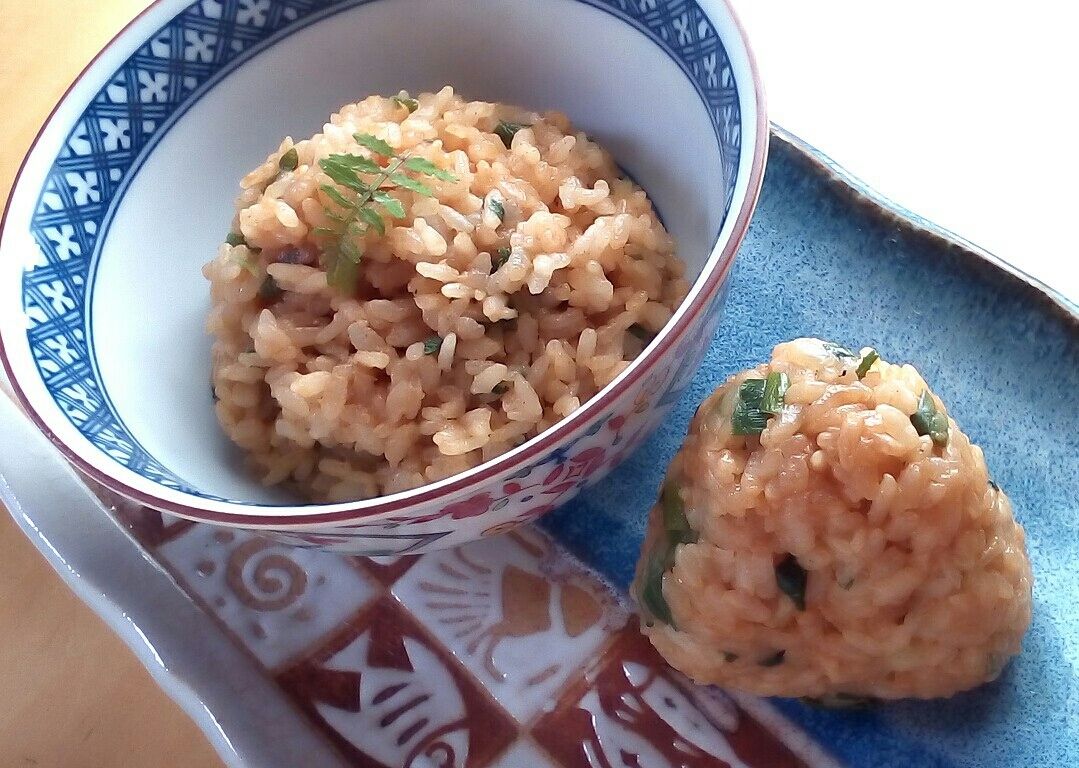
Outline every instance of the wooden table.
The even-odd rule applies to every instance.
[[[189,718],[161,691],[131,651],[69,590],[0,506],[0,766],[56,768],[171,767],[197,768],[222,766],[221,760]],[[80,70],[126,23],[149,4],[149,0],[0,0],[6,43],[0,50],[0,138],[0,199],[5,201],[14,177],[41,124]]]

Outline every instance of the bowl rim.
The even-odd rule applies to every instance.
[[[142,505],[190,520],[226,526],[271,529],[301,529],[324,524],[371,523],[414,506],[455,495],[470,487],[477,488],[502,474],[511,473],[548,452],[579,429],[584,429],[601,415],[605,408],[637,384],[651,367],[647,364],[664,355],[690,328],[725,282],[749,227],[763,183],[770,133],[762,76],[745,28],[729,0],[699,0],[703,6],[717,3],[726,12],[746,60],[748,77],[744,85],[752,85],[755,119],[752,129],[754,148],[746,178],[746,187],[734,216],[728,239],[717,256],[715,244],[705,262],[715,260],[714,268],[698,277],[690,289],[690,297],[676,309],[673,322],[669,322],[624,372],[573,413],[516,448],[470,470],[413,489],[357,501],[311,504],[273,505],[203,499],[194,504],[181,503],[133,487],[88,459],[53,430],[21,385],[0,333],[0,361],[18,402],[27,416],[77,470],[113,491]],[[192,0],[154,0],[105,43],[69,84],[42,123],[17,169],[0,221],[0,237],[6,229],[11,204],[18,190],[29,162],[62,107],[86,78],[132,29],[170,3],[179,6],[177,13],[189,6]]]

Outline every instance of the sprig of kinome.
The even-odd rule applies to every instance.
[[[335,183],[322,185],[321,189],[333,204],[325,206],[326,216],[334,222],[334,226],[314,228],[311,233],[324,239],[320,248],[329,286],[351,292],[354,288],[362,255],[364,238],[373,229],[383,236],[386,231],[385,215],[402,219],[406,214],[404,207],[389,191],[395,188],[405,189],[430,198],[435,194],[420,178],[431,177],[451,183],[458,181],[455,175],[439,168],[426,158],[412,156],[411,150],[399,154],[385,141],[369,134],[355,133],[355,141],[371,153],[370,157],[353,154],[333,154],[319,161],[320,168]]]

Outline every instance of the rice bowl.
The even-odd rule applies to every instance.
[[[429,5],[411,1],[301,5],[270,0],[272,24],[255,26],[243,6],[224,5],[219,19],[206,16],[202,3],[160,0],[118,37],[78,81],[36,142],[16,185],[4,224],[0,357],[28,414],[79,469],[116,492],[160,511],[193,520],[253,529],[289,542],[366,554],[428,551],[511,527],[561,505],[612,469],[664,419],[700,361],[719,321],[733,262],[760,191],[769,130],[759,78],[739,24],[725,4],[698,5],[701,44],[688,49],[668,33],[679,14],[631,7],[613,13],[584,1],[520,6],[511,14],[492,14],[484,1]],[[378,488],[364,487],[345,501],[314,503],[280,485],[266,486],[222,428],[210,397],[213,340],[204,330],[211,302],[202,270],[233,228],[237,182],[278,148],[284,136],[307,137],[321,131],[328,114],[365,94],[436,91],[448,82],[472,98],[570,114],[576,126],[601,143],[648,192],[678,246],[691,288],[670,321],[615,380],[532,439],[471,469],[397,493],[358,498]],[[190,65],[190,47],[161,46],[161,29],[177,40],[212,29],[220,56]],[[51,194],[72,185],[73,166],[100,180],[100,200]],[[102,134],[101,110],[132,125],[131,142],[84,142]],[[148,51],[174,85],[162,93],[141,86]],[[585,467],[537,498],[526,487],[577,465]],[[37,282],[64,284],[65,312],[58,316]],[[50,235],[60,218],[78,234],[74,253]],[[409,45],[383,45],[400,34],[405,23]],[[596,90],[597,79],[634,86]],[[610,70],[612,46],[626,57]],[[471,500],[495,499],[484,511]],[[62,358],[50,345],[63,342]]]

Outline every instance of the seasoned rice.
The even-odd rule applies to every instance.
[[[373,97],[343,108],[314,137],[294,143],[290,138],[243,179],[230,239],[203,271],[211,285],[212,307],[207,323],[213,342],[213,385],[218,419],[228,436],[246,451],[253,469],[266,484],[284,484],[315,501],[343,501],[406,490],[459,473],[502,454],[565,418],[617,377],[667,321],[688,290],[683,265],[643,190],[623,177],[609,154],[555,112],[539,114],[512,106],[465,101],[448,88],[419,96],[412,112],[408,99]],[[427,159],[456,179],[423,178],[433,195],[396,188],[389,193],[404,207],[404,217],[384,216],[385,235],[371,229],[361,240],[363,254],[354,292],[333,287],[327,281],[323,229],[334,227],[334,202],[323,187],[333,184],[318,162],[333,154],[371,155],[354,134],[372,135],[387,142],[398,155]],[[501,121],[520,126],[507,145],[494,131]]]
[[[810,338],[777,345],[769,363],[733,376],[700,406],[685,442],[670,465],[660,501],[653,510],[633,589],[645,616],[644,630],[664,658],[694,679],[764,695],[817,697],[841,706],[863,698],[944,697],[994,679],[1019,649],[1032,612],[1032,575],[1022,527],[1013,519],[1009,498],[989,478],[982,451],[963,434],[913,366],[889,364]],[[742,383],[769,378],[780,384],[785,373],[790,387],[759,435],[733,433],[752,420]]]

